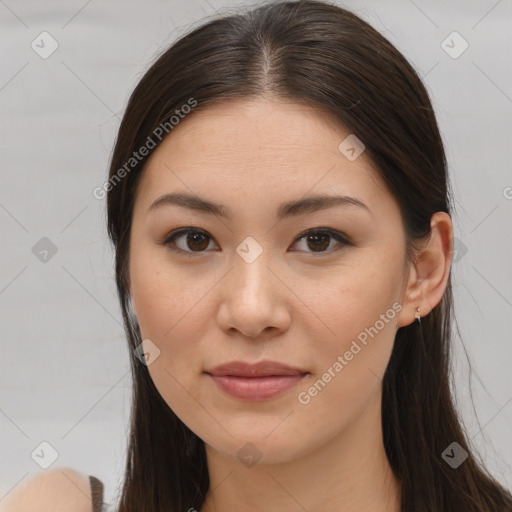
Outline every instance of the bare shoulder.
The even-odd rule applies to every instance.
[[[0,512],[92,512],[92,498],[89,477],[73,469],[64,467],[44,471],[21,483],[6,496],[0,503]]]

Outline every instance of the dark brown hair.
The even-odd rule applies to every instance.
[[[320,1],[309,0],[293,2],[272,2],[244,12],[210,20],[179,39],[157,58],[133,91],[121,123],[111,161],[107,201],[108,232],[115,249],[116,282],[128,341],[134,387],[126,467],[118,512],[175,512],[202,507],[209,485],[204,444],[172,411],[155,388],[147,368],[133,353],[142,340],[129,300],[129,242],[135,194],[144,166],[154,148],[145,156],[132,161],[134,151],[148,144],[149,139],[172,115],[192,98],[197,102],[191,113],[230,98],[257,98],[265,95],[306,104],[329,114],[365,144],[366,152],[401,207],[409,259],[413,261],[415,243],[429,236],[431,215],[439,211],[451,213],[449,184],[444,148],[429,96],[416,71],[387,39],[351,11]],[[440,303],[423,320],[399,329],[383,382],[382,424],[385,448],[391,466],[402,485],[402,512],[483,512],[512,511],[512,496],[487,473],[471,450],[455,407],[451,389],[450,349],[453,309],[451,280]],[[454,441],[470,454],[457,469],[451,468],[440,455]]]

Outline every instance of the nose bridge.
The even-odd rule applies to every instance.
[[[247,289],[251,292],[258,292],[266,286],[271,273],[268,267],[270,262],[269,259],[270,252],[262,246],[265,241],[258,242],[253,236],[247,236],[236,248],[236,254],[234,260],[234,271],[236,278],[237,286],[246,291]]]
[[[272,317],[280,307],[278,294],[284,292],[280,288],[279,279],[274,275],[276,263],[273,258],[265,238],[262,234],[257,241],[254,236],[248,236],[235,248],[236,252],[233,256],[233,267],[232,272],[225,298],[225,305],[236,316],[250,323],[250,319],[267,322],[272,322]]]
[[[285,290],[281,288],[280,280],[275,276],[273,268],[275,264],[270,250],[265,242],[266,238],[262,234],[261,243],[251,236],[247,236],[235,249],[237,253],[233,255],[233,266],[222,294],[222,299],[218,313],[217,320],[222,329],[226,330],[235,329],[247,336],[258,339],[265,330],[273,327],[278,332],[282,332],[288,328],[291,320],[287,305],[283,301],[285,297]]]
[[[273,283],[270,282],[274,277],[268,267],[269,259],[266,250],[256,255],[254,245],[247,246],[241,243],[242,253],[238,254],[240,247],[238,248],[234,258],[233,269],[220,311],[219,322],[227,329],[234,328],[246,336],[258,338],[262,332],[270,327],[284,327],[282,315],[277,313],[282,309],[277,306],[275,294],[278,291],[273,289]]]

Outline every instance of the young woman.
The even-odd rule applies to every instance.
[[[353,13],[325,2],[273,2],[249,12],[208,22],[173,44],[150,68],[134,90],[121,123],[107,183],[109,232],[115,248],[117,285],[129,341],[134,381],[133,411],[127,467],[118,511],[292,511],[512,511],[512,497],[488,475],[471,451],[458,418],[449,385],[449,357],[452,310],[450,275],[452,236],[449,184],[442,142],[429,96],[416,73],[392,44]]]
[[[117,287],[127,333],[134,382],[133,405],[126,469],[117,512],[265,511],[512,512],[512,496],[489,475],[468,444],[450,389],[450,350],[453,303],[450,276],[452,249],[451,197],[444,150],[431,102],[418,74],[391,43],[354,13],[330,4],[311,0],[267,4],[244,13],[210,21],[178,40],[153,63],[131,95],[114,148],[108,181],[96,192],[107,196],[109,234],[115,249]]]

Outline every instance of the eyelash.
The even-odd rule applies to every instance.
[[[190,257],[199,257],[207,251],[185,251],[176,247],[174,243],[177,238],[188,233],[198,233],[204,235],[211,240],[214,239],[208,233],[200,229],[194,228],[181,228],[171,233],[161,243],[174,252]],[[342,247],[328,251],[315,253],[311,251],[305,251],[313,254],[322,255],[331,254],[343,248],[343,246],[350,246],[354,245],[345,235],[329,228],[313,228],[302,233],[295,239],[294,244],[309,235],[322,234],[327,234],[338,242],[342,244]]]

